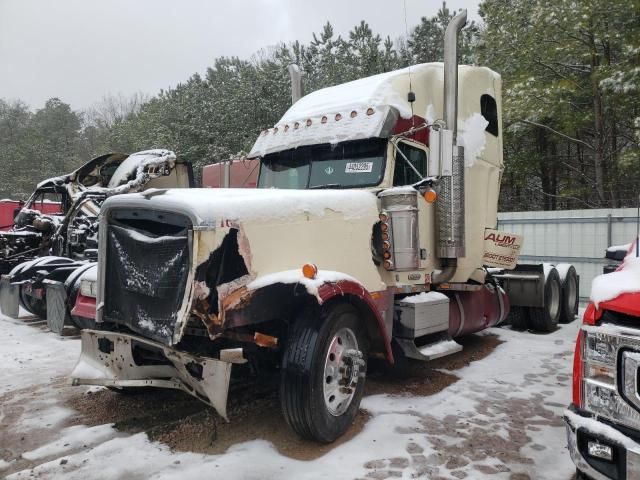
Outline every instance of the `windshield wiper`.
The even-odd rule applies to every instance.
[[[323,189],[340,188],[343,186],[342,185],[334,183],[330,184],[324,184],[316,185],[308,187],[308,189]]]

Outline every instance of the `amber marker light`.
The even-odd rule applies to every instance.
[[[429,203],[434,203],[437,199],[437,195],[436,191],[432,189],[427,189],[429,190],[426,190],[423,196],[426,202]]]
[[[303,276],[309,279],[315,279],[317,275],[318,271],[317,265],[308,263],[308,264],[303,265],[302,270]]]

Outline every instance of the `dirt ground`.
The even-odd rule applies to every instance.
[[[550,451],[544,441],[537,443],[533,437],[542,430],[562,432],[561,410],[567,405],[552,401],[559,391],[570,388],[571,345],[562,345],[568,340],[555,340],[556,353],[549,358],[533,359],[536,373],[516,373],[508,380],[490,374],[476,382],[467,375],[463,383],[457,371],[472,366],[503,369],[491,354],[503,342],[502,335],[485,333],[460,339],[464,349],[459,353],[424,364],[414,363],[400,375],[381,363],[370,362],[364,398],[382,398],[394,406],[390,413],[406,415],[415,420],[412,427],[393,426],[393,434],[405,444],[399,455],[375,458],[364,463],[365,475],[361,478],[380,479],[403,477],[439,479],[492,477],[519,480],[542,477],[527,473],[534,468],[534,454],[562,455],[566,453]],[[153,389],[129,394],[118,393],[101,387],[71,387],[63,376],[53,376],[49,382],[12,390],[0,397],[0,421],[2,428],[0,439],[0,474],[22,472],[17,478],[34,475],[44,458],[28,459],[22,455],[56,439],[61,429],[77,426],[100,428],[112,423],[117,436],[126,437],[144,431],[151,440],[167,446],[174,452],[224,454],[231,446],[257,439],[268,441],[282,455],[290,459],[312,461],[338,450],[360,433],[378,412],[369,408],[361,410],[349,432],[334,444],[322,445],[300,440],[287,426],[280,411],[276,377],[264,378],[258,383],[245,381],[231,386],[228,407],[230,423],[225,422],[209,407],[183,392]],[[436,409],[406,409],[401,406],[433,397],[446,390],[446,398],[466,396],[474,401],[447,408],[438,402]],[[65,456],[91,451],[92,445],[66,445]],[[54,418],[47,422],[52,408],[64,411],[59,421]],[[41,330],[44,335],[51,335],[41,323],[31,321],[30,328]],[[510,395],[511,391],[527,392],[525,397]],[[49,455],[44,461],[67,462]],[[563,474],[557,478],[570,479],[570,475]],[[371,442],[386,440],[374,437]],[[29,423],[29,418],[40,418]]]
[[[151,439],[164,443],[174,450],[213,454],[223,453],[232,445],[257,438],[262,438],[273,443],[279,452],[289,457],[301,460],[318,458],[352,438],[363,428],[370,416],[362,409],[349,432],[332,445],[321,445],[301,440],[288,428],[280,411],[277,393],[277,378],[271,378],[259,384],[245,383],[236,387],[230,392],[228,408],[230,423],[226,423],[210,408],[196,399],[180,391],[153,390],[124,394],[105,389],[70,388],[64,379],[57,379],[48,387],[56,390],[62,405],[77,412],[58,427],[77,425],[92,426],[113,423],[116,429],[124,433],[146,432]],[[455,375],[441,370],[453,371],[485,357],[500,343],[495,335],[469,336],[463,340],[464,348],[460,353],[425,364],[414,363],[401,379],[382,365],[372,364],[367,379],[365,395],[385,393],[398,396],[435,394],[458,380]],[[0,452],[6,452],[1,456],[13,458],[43,442],[41,438],[49,433],[45,425],[32,431],[29,436],[5,434],[0,438]],[[0,401],[5,405],[3,422],[7,426],[24,415],[25,402],[11,402],[17,396],[37,397],[45,386],[14,392],[0,397]],[[32,462],[19,458],[6,473],[31,467]]]

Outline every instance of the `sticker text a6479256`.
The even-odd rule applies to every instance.
[[[345,169],[345,173],[368,173],[372,172],[373,166],[373,162],[347,162]]]

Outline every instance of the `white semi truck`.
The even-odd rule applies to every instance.
[[[104,385],[117,389],[145,386],[182,389],[211,405],[226,419],[227,394],[233,365],[247,364],[237,371],[278,370],[282,410],[287,423],[302,437],[330,443],[348,429],[360,405],[369,358],[429,360],[461,350],[455,338],[499,324],[508,316],[510,303],[518,309],[518,326],[552,331],[560,319],[572,320],[577,310],[577,289],[564,288],[554,267],[515,266],[522,238],[496,230],[498,197],[502,171],[501,77],[488,68],[456,65],[457,34],[466,22],[466,11],[453,18],[445,37],[445,62],[418,65],[321,90],[297,100],[276,125],[260,134],[250,154],[261,162],[257,189],[159,189],[107,199],[101,212],[96,293],[96,329],[82,331],[82,355],[72,376],[76,385]],[[576,287],[575,270],[568,283]]]

